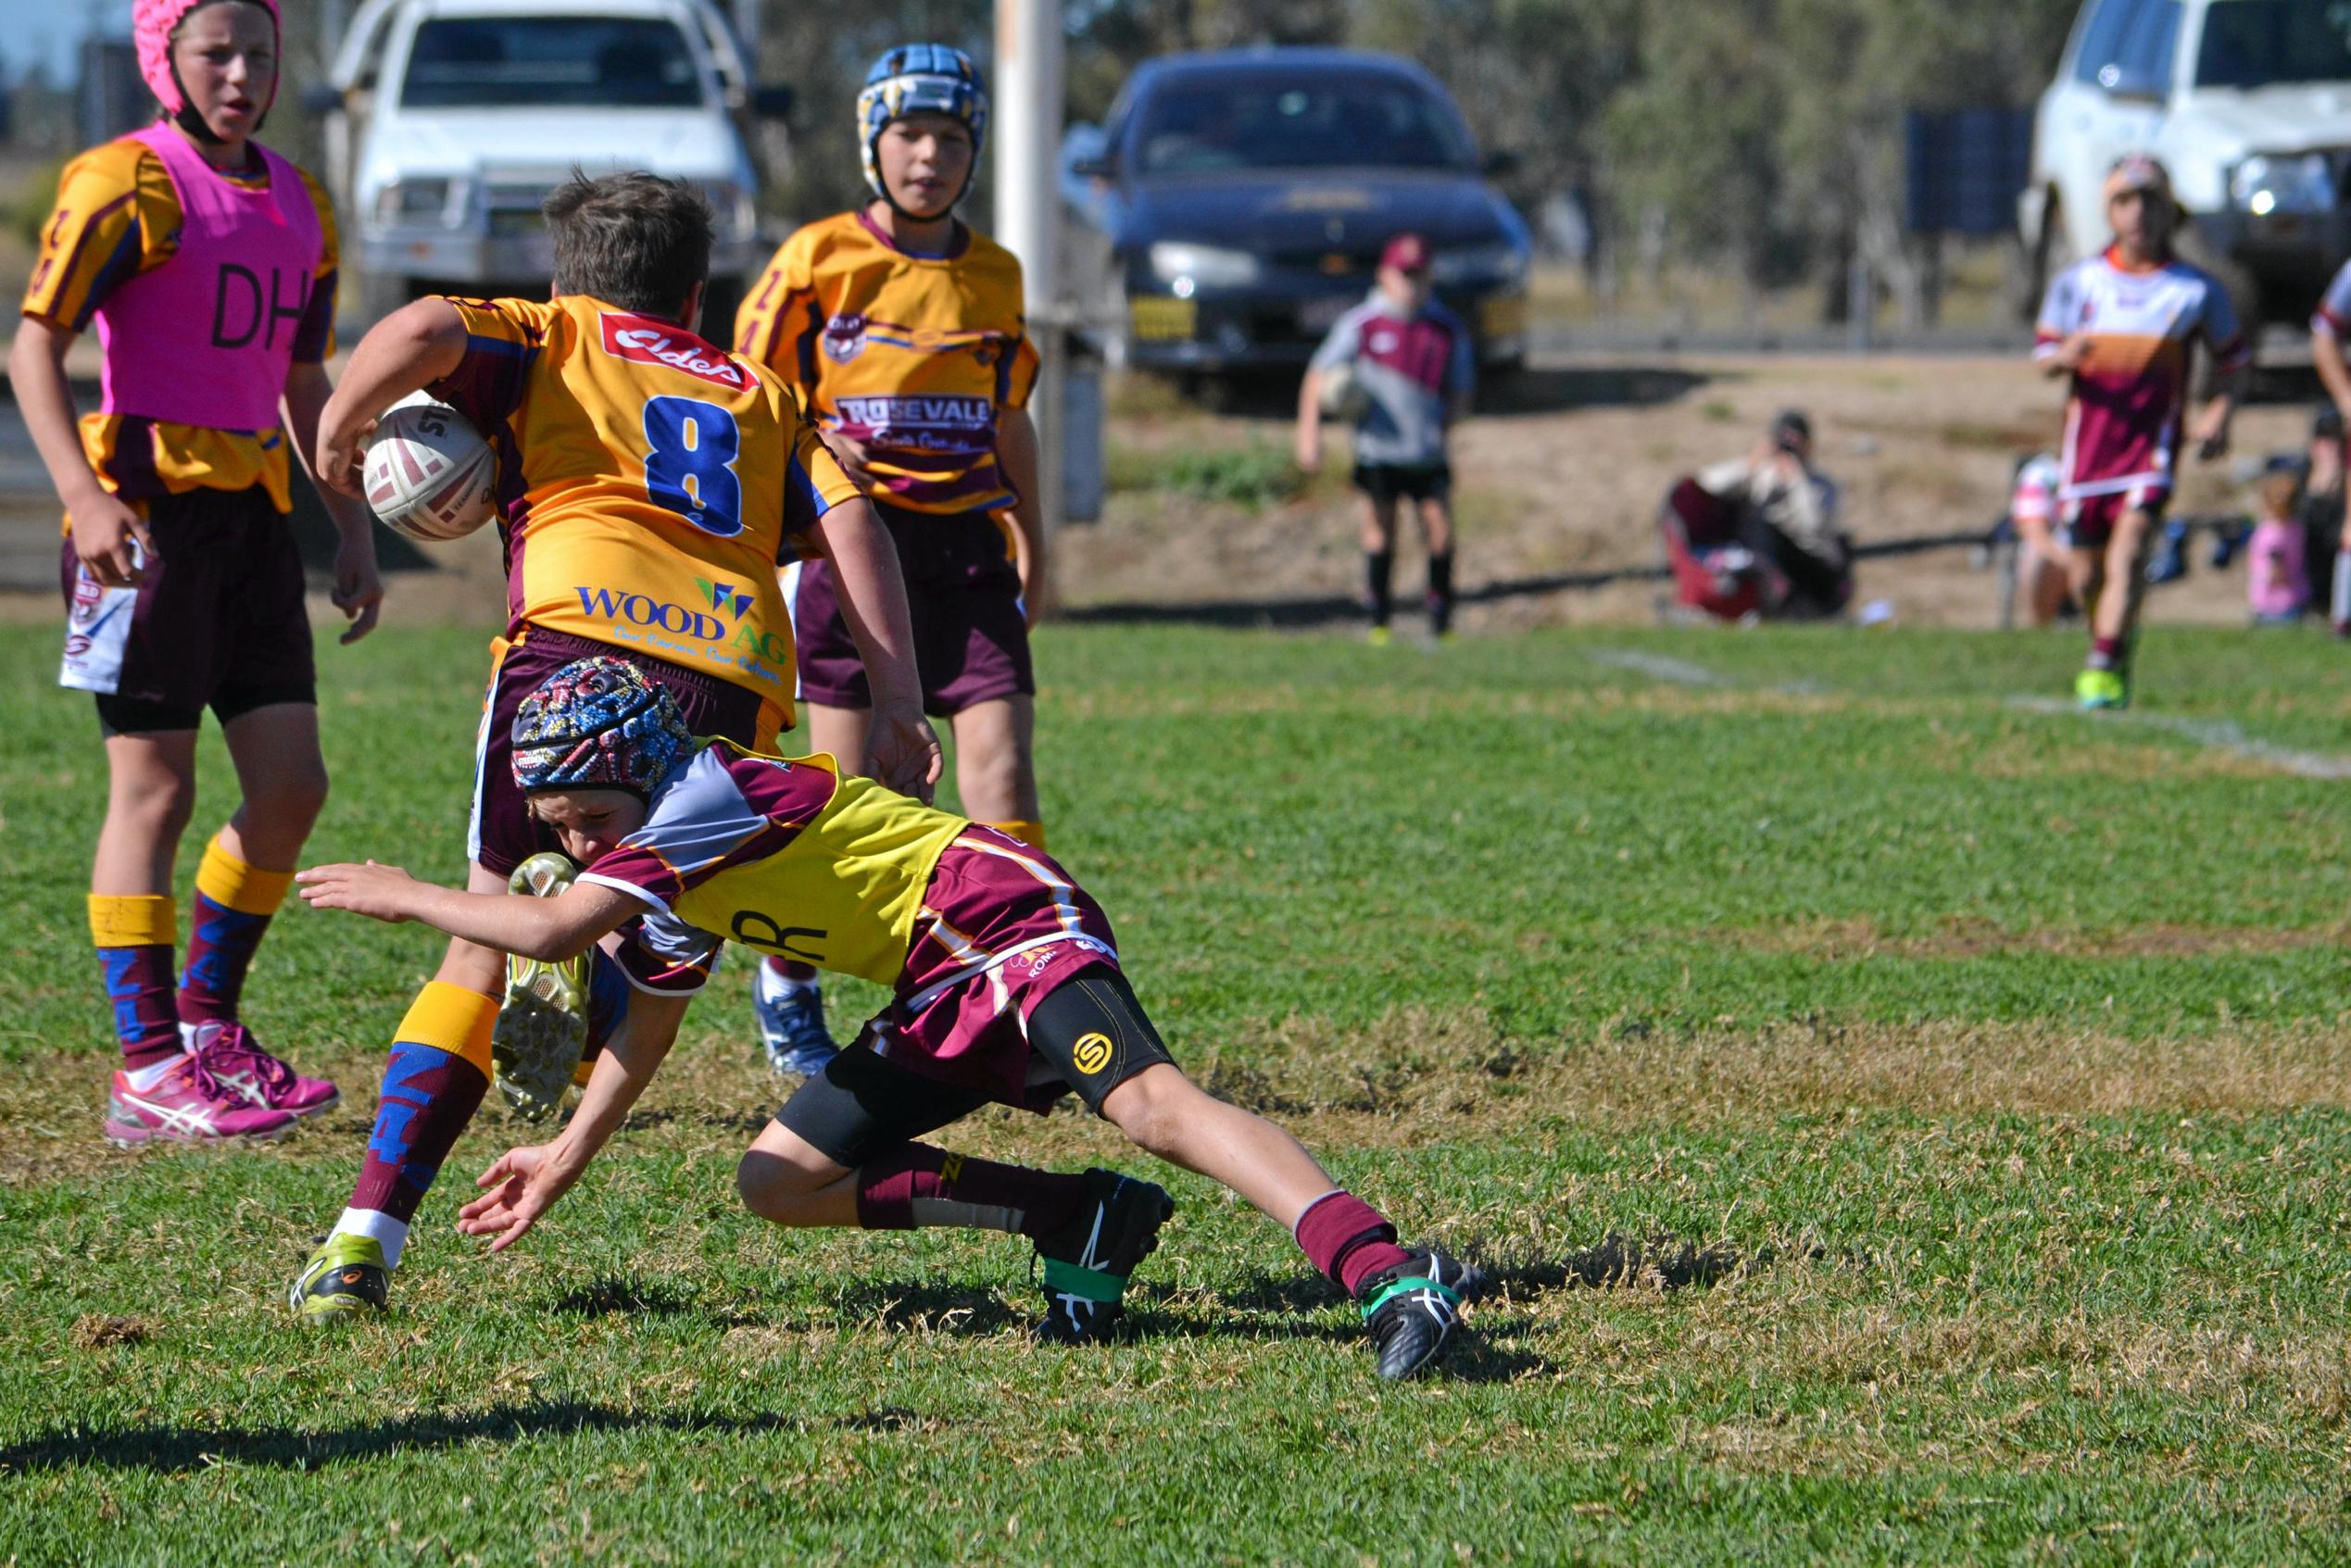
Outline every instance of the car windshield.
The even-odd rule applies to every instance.
[[[699,74],[684,33],[670,21],[610,16],[446,17],[425,21],[417,31],[399,100],[403,107],[696,107],[705,101]]]
[[[2198,51],[2195,78],[2199,86],[2248,90],[2276,84],[2351,80],[2351,0],[2221,0],[2208,8]]]
[[[1179,81],[1153,93],[1143,108],[1137,143],[1140,170],[1156,174],[1199,173],[1237,169],[1345,168],[1466,169],[1475,167],[1475,151],[1451,109],[1412,82],[1386,77],[1326,75],[1306,80],[1251,74],[1237,78]]]

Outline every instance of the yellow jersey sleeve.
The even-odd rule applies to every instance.
[[[458,369],[428,389],[432,395],[454,408],[484,434],[512,419],[522,408],[529,390],[531,375],[558,312],[553,303],[507,298],[489,300],[450,297],[446,302],[457,310],[467,334],[467,347]]]
[[[333,357],[335,347],[333,322],[339,287],[339,236],[333,202],[324,186],[305,169],[300,174],[318,219],[321,244],[321,257],[313,277],[315,285],[296,336],[293,356],[295,362],[320,363]]]
[[[735,351],[776,371],[804,400],[817,381],[816,349],[825,317],[812,288],[811,257],[820,230],[812,225],[794,232],[778,250],[740,308],[735,322]]]
[[[36,263],[19,313],[69,332],[81,332],[112,287],[166,261],[174,252],[181,215],[177,197],[162,162],[138,142],[116,141],[99,145],[73,159],[63,171],[55,207],[42,232]]]
[[[783,412],[793,423],[793,482],[788,492],[785,526],[787,536],[803,533],[835,506],[862,496],[863,492],[843,469],[813,424],[800,418],[796,401],[787,393],[782,397]]]

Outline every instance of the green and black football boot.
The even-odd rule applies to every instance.
[[[373,1237],[340,1233],[325,1236],[310,1254],[289,1291],[289,1305],[305,1323],[314,1324],[382,1313],[386,1309],[389,1272],[380,1245]]]
[[[1482,1273],[1432,1248],[1409,1251],[1405,1261],[1362,1279],[1355,1295],[1377,1354],[1377,1374],[1382,1379],[1396,1380],[1413,1376],[1440,1360],[1454,1331],[1465,1301],[1475,1298],[1485,1283]]]
[[[1069,1223],[1037,1242],[1048,1310],[1031,1329],[1040,1342],[1065,1345],[1099,1343],[1117,1338],[1125,1315],[1121,1299],[1131,1270],[1156,1248],[1159,1230],[1175,1210],[1170,1194],[1157,1185],[1094,1167],[1084,1173],[1089,1197]]]

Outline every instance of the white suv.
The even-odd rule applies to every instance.
[[[325,98],[330,180],[356,232],[371,318],[421,292],[544,294],[552,262],[539,202],[575,166],[593,174],[635,168],[699,183],[719,217],[705,322],[724,338],[746,275],[766,259],[757,233],[755,169],[746,134],[748,115],[779,115],[789,102],[788,89],[754,87],[734,34],[708,0],[368,0],[341,43]]]
[[[2102,203],[2103,180],[2115,159],[2128,150],[2151,149],[2165,162],[2192,220],[2178,242],[2183,257],[2220,277],[2250,332],[2269,321],[2305,322],[2334,269],[2351,248],[2351,6],[2341,0],[2086,0],[2069,37],[2055,81],[2037,105],[2030,182],[2019,202],[2019,224],[2036,286],[2072,259],[2097,252],[2110,238]]]

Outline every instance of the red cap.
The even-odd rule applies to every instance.
[[[1431,255],[1426,241],[1418,233],[1407,232],[1395,236],[1389,241],[1380,255],[1379,265],[1382,269],[1394,269],[1407,273],[1427,270],[1431,265]]]

